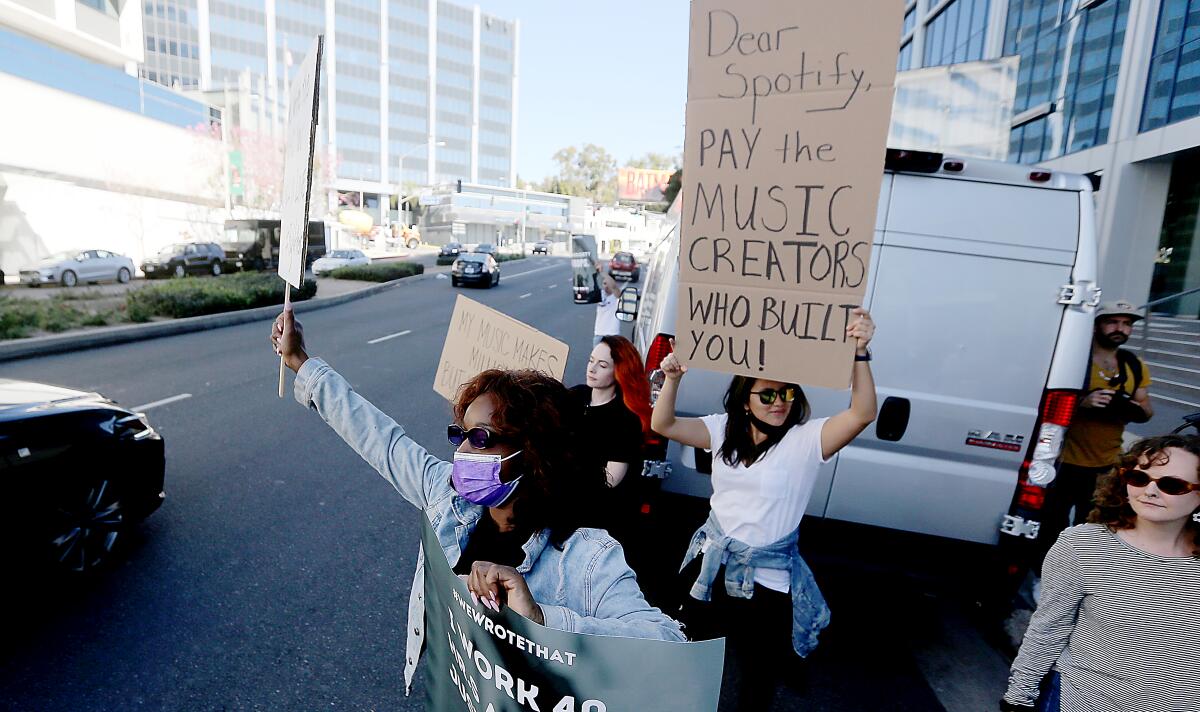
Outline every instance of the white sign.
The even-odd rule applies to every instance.
[[[443,202],[443,196],[430,193],[421,193],[419,196],[419,205],[424,206],[432,206],[441,205]]]
[[[323,48],[323,35],[318,35],[314,40],[290,88],[286,143],[278,274],[291,285],[299,289],[303,277],[306,249],[313,159],[319,99],[318,89]]]

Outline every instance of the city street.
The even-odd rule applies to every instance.
[[[16,710],[207,709],[422,709],[420,681],[406,699],[401,676],[406,603],[419,539],[419,515],[315,416],[288,398],[275,397],[278,362],[268,346],[268,321],[206,332],[5,364],[3,375],[96,390],[132,407],[178,398],[146,411],[167,447],[166,504],[145,523],[125,562],[84,586],[22,580],[19,605],[10,609],[0,667],[0,708]],[[977,710],[991,707],[1003,690],[1007,664],[973,629],[962,566],[942,566],[935,551],[910,548],[903,559],[885,558],[883,542],[842,536],[842,527],[816,527],[804,545],[833,608],[833,623],[805,673],[786,691],[779,709],[836,710]],[[376,296],[303,316],[310,354],[324,358],[438,456],[450,455],[443,436],[450,408],[430,387],[456,293],[464,293],[571,344],[566,383],[582,381],[594,310],[571,303],[566,260],[534,257],[505,266],[501,286],[491,290],[457,290],[436,277],[415,281]]]

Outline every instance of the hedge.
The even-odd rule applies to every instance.
[[[224,275],[217,278],[190,277],[146,286],[126,293],[127,316],[134,322],[144,322],[154,317],[180,318],[241,310],[273,305],[283,305],[285,283],[276,273],[245,272]],[[310,278],[303,281],[301,289],[292,291],[291,299],[302,302],[315,296],[317,289],[316,280]]]
[[[387,282],[411,276],[423,274],[424,266],[417,263],[399,262],[379,263],[361,266],[351,266],[341,267],[328,272],[326,276],[338,279],[379,282]]]
[[[497,262],[504,262],[522,259],[527,256],[523,253],[516,253],[512,254],[506,253],[499,253],[494,255]]]
[[[38,331],[57,333],[85,326],[102,326],[122,321],[126,318],[116,310],[103,310],[95,311],[73,304],[69,296],[56,295],[49,299],[18,298],[0,295],[0,339],[24,338]]]

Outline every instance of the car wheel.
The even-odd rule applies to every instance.
[[[179,278],[183,278],[186,273],[183,265],[181,264],[174,267],[173,273],[174,277]]]
[[[406,247],[409,249],[415,249],[419,246],[419,242],[417,239],[411,238],[406,242]]]
[[[458,279],[451,277],[452,287],[458,287],[460,283]]]
[[[222,267],[220,261],[214,261],[211,265],[210,269],[212,276],[216,277],[222,275]]]
[[[76,273],[70,270],[65,270],[61,276],[61,282],[62,286],[70,288],[76,286],[78,280]]]
[[[117,281],[122,284],[125,284],[129,282],[131,277],[130,272],[127,268],[122,267],[119,271],[117,277]]]
[[[499,285],[500,281],[500,274],[497,272],[494,279],[492,283],[493,287]]]
[[[49,534],[51,562],[58,569],[69,572],[84,573],[95,570],[109,561],[124,538],[129,520],[117,489],[110,479],[100,478],[69,486],[59,502]]]

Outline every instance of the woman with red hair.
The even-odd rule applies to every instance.
[[[622,336],[603,336],[590,354],[585,383],[570,389],[583,414],[581,450],[586,458],[603,466],[611,495],[602,510],[603,525],[629,550],[629,534],[636,514],[640,492],[638,485],[642,461],[643,444],[650,431],[649,385],[640,356],[630,341]]]

